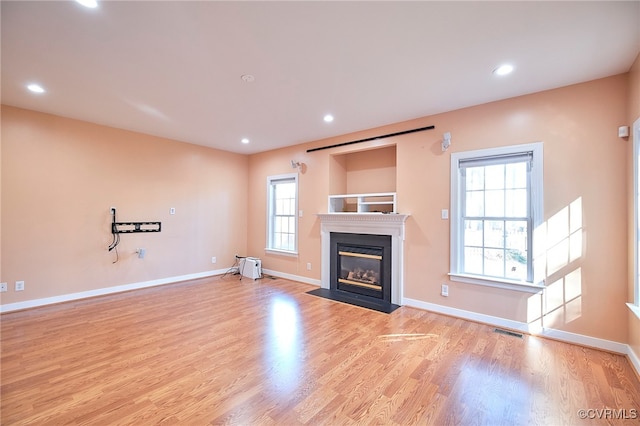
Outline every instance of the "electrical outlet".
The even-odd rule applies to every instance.
[[[307,270],[311,270],[312,269],[312,265],[311,262],[308,262],[307,265]]]
[[[214,264],[217,262],[217,258],[216,257],[212,257],[211,259],[211,263]]]
[[[170,210],[170,215],[175,215],[176,213],[176,209],[173,207],[171,207]]]
[[[25,282],[23,281],[16,281],[15,284],[15,291],[23,291],[25,286]]]
[[[449,288],[447,284],[442,284],[441,289],[441,295],[445,297],[448,297],[449,293]]]
[[[6,282],[4,283],[0,283],[0,292],[7,292],[8,290],[8,286]]]

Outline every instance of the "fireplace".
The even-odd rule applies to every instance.
[[[314,292],[327,297],[349,295],[348,300],[340,300],[349,303],[354,299],[372,301],[373,308],[385,312],[391,312],[402,304],[404,280],[404,234],[405,222],[410,215],[398,214],[350,213],[317,214],[321,222],[322,263],[321,268],[321,288]],[[351,274],[357,280],[349,279],[348,271],[345,279],[341,270],[351,268],[350,262],[355,258],[360,263],[365,256],[353,256],[354,246],[364,246],[383,247],[382,254],[383,261],[380,265],[381,286],[371,282],[370,272],[364,280],[357,274]],[[332,246],[331,239],[339,235],[348,239],[341,242],[348,246],[343,252],[353,252],[349,255],[341,255],[339,259],[341,266],[331,260],[338,257],[338,248]],[[364,251],[362,247],[354,254],[363,254],[377,257],[379,253]],[[346,235],[355,236],[359,241],[353,243]],[[359,282],[354,285],[348,282],[339,282],[338,279]],[[366,269],[367,265],[360,265],[360,269]],[[377,240],[382,236],[386,241]],[[338,278],[338,268],[342,275]],[[347,268],[342,268],[345,261]]]
[[[331,273],[330,289],[360,295],[391,302],[391,237],[386,235],[374,235],[347,233],[331,233],[330,239],[331,243],[330,265]]]

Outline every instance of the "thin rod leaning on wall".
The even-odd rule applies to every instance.
[[[396,136],[427,130],[431,130],[436,127],[432,125],[425,127],[403,131],[372,137],[354,141],[341,143],[327,146],[309,149],[306,151],[307,153],[316,151],[338,147],[359,143],[380,139]]]

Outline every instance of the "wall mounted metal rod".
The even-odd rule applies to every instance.
[[[340,143],[332,145],[321,147],[309,149],[306,151],[307,153],[316,151],[338,147],[359,143],[380,139],[396,136],[422,131],[431,130],[436,127],[432,125],[425,127],[403,131],[382,135],[349,142]]]

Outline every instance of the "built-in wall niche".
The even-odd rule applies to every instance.
[[[396,192],[390,192],[388,193],[374,193],[358,194],[330,195],[328,198],[328,213],[397,213],[396,208]]]
[[[341,154],[332,156],[330,175],[330,195],[351,194],[382,193],[395,192],[397,167],[396,160],[396,145]]]

